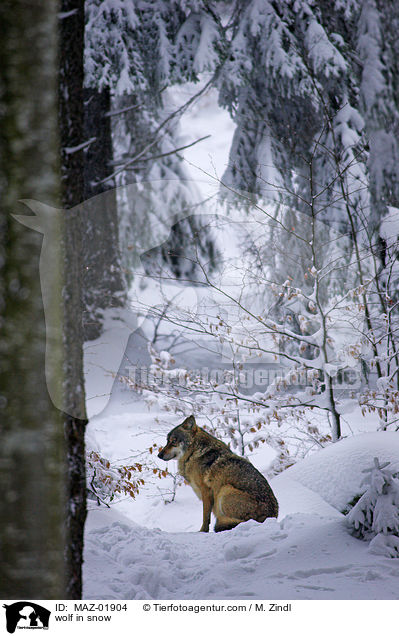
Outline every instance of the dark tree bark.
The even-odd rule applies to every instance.
[[[113,155],[111,125],[111,121],[108,115],[111,107],[110,90],[105,88],[102,93],[90,88],[84,90],[85,102],[85,139],[92,141],[85,151],[84,174],[84,195],[86,202],[84,209],[85,223],[84,276],[84,334],[85,340],[97,339],[102,331],[104,310],[114,307],[124,307],[127,297],[127,289],[125,277],[121,267],[119,244],[118,217],[116,195],[113,181],[101,182],[110,174]],[[103,193],[107,193],[99,198],[95,196]]]
[[[65,228],[64,251],[65,264],[64,287],[65,403],[65,434],[67,449],[67,499],[69,504],[67,514],[67,546],[65,555],[67,572],[67,598],[79,599],[82,595],[82,586],[83,540],[86,511],[85,440],[86,416],[83,365],[83,300],[82,296],[83,282],[83,241],[84,220],[79,205],[84,199],[84,181],[83,177],[84,161],[83,151],[80,147],[84,141],[83,80],[84,12],[84,0],[62,0],[60,8],[61,14],[59,33],[59,116],[61,147],[62,200],[65,211]]]
[[[84,88],[84,116],[85,138],[92,141],[85,151],[84,180],[85,199],[88,199],[115,185],[111,181],[104,184],[97,185],[98,182],[107,177],[110,173],[110,163],[113,158],[112,140],[111,131],[111,119],[108,115],[111,109],[111,101],[109,89],[104,89],[101,93],[92,88]]]
[[[17,202],[21,199],[33,199],[57,206],[59,202],[59,179],[57,153],[57,5],[46,0],[3,0],[0,4],[0,56],[2,68],[0,78],[0,419],[0,533],[1,555],[0,597],[4,599],[56,599],[65,597],[64,546],[64,443],[61,414],[50,401],[45,376],[46,331],[39,274],[39,259],[42,243],[42,236],[18,223],[11,215],[26,212],[26,207]],[[62,355],[50,370],[62,378]],[[59,315],[58,334],[61,335],[61,312],[55,308],[54,315]]]

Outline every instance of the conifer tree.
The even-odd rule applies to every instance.
[[[64,357],[64,427],[67,452],[67,519],[66,530],[67,542],[65,555],[67,572],[67,597],[77,599],[82,597],[83,538],[86,515],[85,431],[87,422],[83,365],[83,264],[84,218],[79,207],[84,197],[84,163],[83,158],[84,126],[83,87],[84,0],[63,0],[61,4],[62,13],[59,28],[60,67],[59,72],[59,121],[61,154],[62,202],[65,209],[63,301],[63,331]]]
[[[394,470],[388,468],[391,462],[380,463],[378,459],[374,457],[374,467],[362,471],[367,474],[362,484],[367,483],[367,490],[348,514],[347,523],[353,535],[361,539],[370,540],[370,551],[390,557],[399,557],[399,480]]]
[[[88,89],[111,92],[113,111],[119,114],[112,117],[113,133],[119,152],[108,169],[109,179],[102,179],[102,183],[110,183],[112,178],[117,186],[141,182],[150,182],[152,204],[159,209],[160,221],[173,225],[173,214],[185,209],[189,217],[190,206],[197,203],[196,191],[185,183],[188,177],[180,158],[174,153],[177,117],[170,113],[172,106],[165,91],[170,85],[190,81],[198,82],[200,72],[213,72],[219,62],[223,46],[224,36],[219,17],[210,4],[201,0],[193,0],[186,2],[158,0],[154,2],[116,2],[108,0],[89,0],[86,4],[86,53],[85,82]],[[199,233],[197,221],[191,217],[173,228],[170,242],[161,252],[161,262],[168,262],[176,277],[182,276],[182,261],[179,257],[182,243],[190,243],[198,234],[200,249],[212,257],[212,243],[204,233]],[[136,233],[148,230],[148,219],[144,218],[142,209],[138,212],[134,201],[122,201],[120,206],[125,265],[129,266],[129,252],[126,248]],[[168,200],[168,207],[161,203]]]

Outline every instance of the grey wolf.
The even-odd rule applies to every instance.
[[[196,424],[194,416],[192,415],[168,433],[166,446],[159,452],[158,457],[166,461],[177,458],[179,472],[189,483],[203,503],[203,521],[200,531],[208,533],[212,511],[216,517],[215,532],[233,529],[240,523],[253,519],[261,523],[268,517],[278,517],[278,503],[269,484],[263,475],[245,458],[234,454],[227,445],[207,432]]]

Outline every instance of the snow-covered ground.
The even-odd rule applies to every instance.
[[[179,487],[174,502],[166,503],[155,482],[134,500],[126,499],[106,509],[91,502],[86,531],[84,578],[84,598],[102,599],[350,599],[394,599],[399,597],[399,564],[397,560],[370,554],[368,544],[351,536],[345,524],[345,516],[339,511],[361,490],[362,470],[370,466],[374,455],[399,467],[399,437],[396,433],[380,432],[354,435],[311,455],[274,478],[270,482],[280,504],[279,517],[260,524],[250,521],[228,532],[203,534],[198,532],[201,523],[202,505],[188,486]],[[161,430],[167,430],[178,422],[169,414],[147,414],[131,411],[97,418],[90,423],[88,440],[96,441],[106,457],[114,460],[162,439]],[[254,462],[260,467],[263,461],[261,453]],[[156,423],[157,415],[165,421],[162,426]]]
[[[368,552],[368,543],[350,536],[342,511],[356,494],[361,493],[362,471],[372,465],[375,456],[399,469],[399,433],[377,432],[377,417],[371,415],[364,419],[357,412],[345,416],[345,440],[313,452],[270,481],[280,505],[279,517],[260,524],[250,521],[228,532],[203,534],[198,532],[202,519],[202,505],[187,484],[177,488],[175,499],[171,503],[171,480],[154,477],[143,488],[135,500],[125,497],[106,508],[91,500],[85,536],[84,599],[399,599],[399,561]],[[87,435],[87,449],[97,451],[112,463],[138,461],[153,443],[163,444],[168,431],[182,420],[172,413],[148,408],[142,398],[113,379],[117,369],[126,374],[127,367],[150,362],[142,331],[132,332],[128,320],[110,320],[101,341],[88,344],[85,357],[87,376],[88,408],[91,418]],[[203,171],[198,177],[194,165],[220,177],[226,165],[233,127],[227,115],[216,108],[213,95],[208,93],[195,108],[184,116],[182,142],[189,143],[211,131],[211,138],[187,151],[193,178],[204,179]],[[266,474],[275,456],[274,450],[264,444],[250,457],[256,467]],[[215,183],[206,179],[202,189],[206,197],[215,190]],[[163,469],[166,464],[152,455],[153,464]],[[181,101],[185,97],[176,93],[176,99]]]
[[[239,526],[231,532],[216,534],[166,532],[141,526],[112,512],[91,512],[86,540],[84,597],[96,599],[349,599],[398,599],[398,562],[368,554],[366,545],[348,535],[341,518],[333,514],[329,516],[307,513],[288,514],[280,521],[270,520],[258,527],[254,521]]]

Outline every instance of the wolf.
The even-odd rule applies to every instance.
[[[167,461],[177,458],[179,472],[189,483],[203,503],[203,522],[199,532],[209,532],[211,512],[216,516],[214,531],[219,532],[232,529],[243,522],[253,519],[262,524],[267,517],[278,517],[278,502],[267,480],[247,459],[233,453],[227,445],[207,432],[196,424],[195,417],[191,415],[168,433],[166,446],[159,451],[158,458]]]

